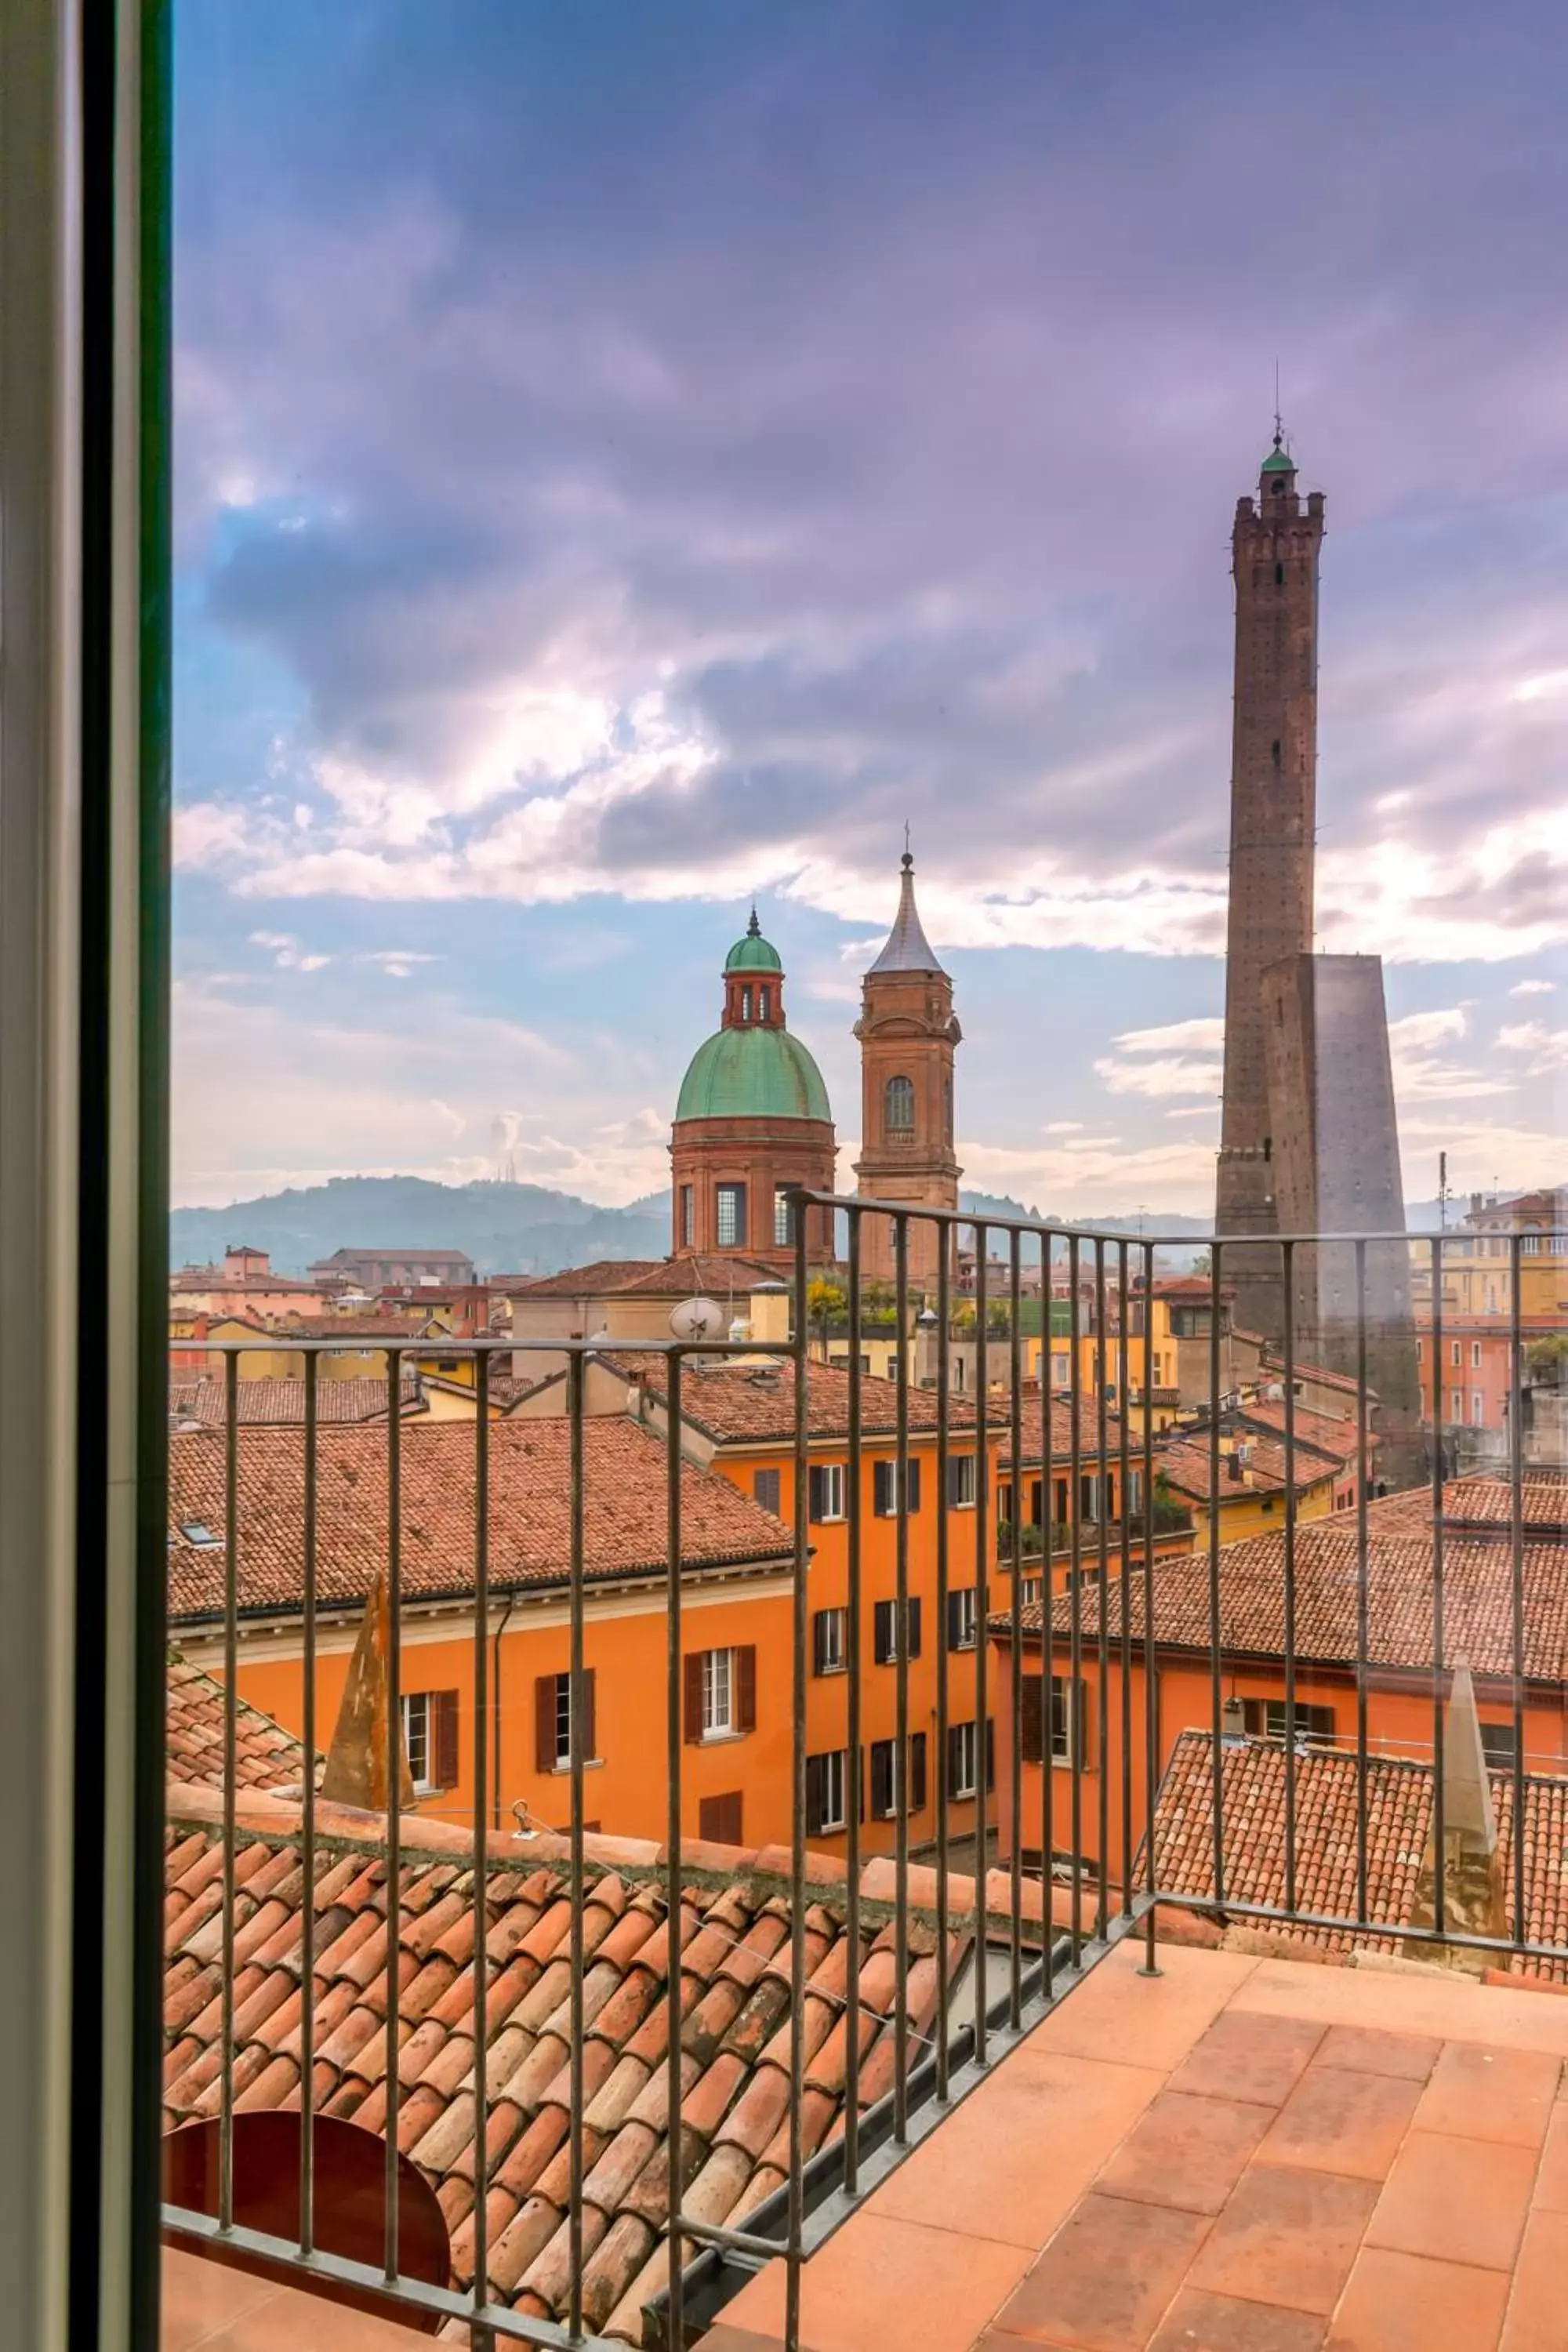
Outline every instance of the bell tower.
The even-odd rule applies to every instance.
[[[912,857],[906,849],[902,861],[900,903],[892,931],[864,979],[862,1012],[855,1030],[862,1059],[862,1148],[856,1168],[858,1192],[869,1199],[957,1210],[960,1170],[954,1152],[953,1055],[963,1034],[952,1011],[952,985],[925,938],[915,904]],[[917,1221],[909,1227],[909,1277],[912,1288],[934,1290],[942,1248],[939,1228]],[[894,1227],[889,1219],[867,1217],[862,1226],[862,1272],[865,1278],[890,1282],[895,1278]]]
[[[1263,974],[1272,966],[1312,951],[1316,772],[1319,566],[1325,521],[1322,493],[1299,498],[1296,469],[1277,419],[1273,447],[1262,462],[1257,495],[1238,499],[1232,537],[1236,626],[1222,1132],[1217,1171],[1215,1225],[1223,1234],[1265,1236],[1278,1233],[1276,1138],[1270,1110]],[[1283,1287],[1277,1249],[1227,1251],[1224,1269],[1237,1286],[1236,1320],[1279,1345],[1283,1328]]]

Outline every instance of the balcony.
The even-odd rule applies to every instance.
[[[1179,2346],[1397,2347],[1448,2337],[1523,2352],[1567,2217],[1556,2094],[1568,2043],[1568,1779],[1563,1774],[1568,1480],[1532,1465],[1371,1494],[1375,1395],[1352,1378],[1354,1502],[1323,1517],[1299,1511],[1292,1348],[1283,1360],[1281,1524],[1261,1535],[1163,1549],[1154,1416],[1109,1414],[1090,1350],[1067,1399],[953,1397],[940,1339],[932,1389],[813,1365],[803,1343],[523,1341],[566,1366],[548,1397],[497,1339],[469,1339],[471,1415],[425,1429],[407,1406],[404,1342],[387,1339],[380,1420],[322,1412],[332,1339],[300,1340],[304,1370],[264,1412],[247,1396],[240,1341],[204,1414],[177,1413],[174,1459],[164,1950],[165,2343],[372,2345],[414,2330],[452,2341],[833,2352],[890,2327],[921,2346],[1172,2352]],[[1005,1465],[1033,1461],[1077,1496],[1091,1447],[1142,1508],[1054,1530],[1052,1589],[1025,1598],[1027,1531],[994,1516]],[[746,1446],[777,1450],[764,1486],[728,1436],[739,1412]],[[1153,1244],[1106,1237],[1108,1285]],[[845,1622],[819,1649],[808,1633],[820,1604]]]

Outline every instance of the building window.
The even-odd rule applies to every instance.
[[[847,1609],[837,1607],[815,1612],[813,1622],[814,1673],[819,1676],[843,1673],[847,1669]]]
[[[401,1703],[405,1751],[416,1796],[456,1786],[458,1780],[458,1692],[454,1690],[402,1695]]]
[[[884,1118],[887,1134],[912,1135],[915,1126],[915,1092],[912,1079],[900,1075],[888,1078],[884,1090]]]
[[[1022,1577],[1019,1586],[1021,1602],[1025,1607],[1040,1601],[1042,1591],[1042,1580],[1039,1575]]]
[[[1052,1386],[1058,1388],[1066,1388],[1068,1383],[1069,1368],[1067,1357],[1063,1356],[1052,1356]]]
[[[1088,1709],[1085,1681],[1079,1680],[1075,1698],[1071,1676],[1052,1676],[1051,1753],[1054,1761],[1084,1763],[1087,1753]]]
[[[719,1185],[717,1189],[717,1240],[719,1247],[735,1247],[743,1245],[746,1239],[746,1186],[742,1183]]]
[[[695,1223],[694,1186],[684,1183],[680,1188],[680,1234],[682,1245],[689,1247],[694,1244]]]
[[[1471,1347],[1471,1361],[1472,1369],[1480,1369],[1483,1361],[1482,1346],[1480,1340],[1473,1340]]]
[[[1493,1723],[1482,1722],[1479,1726],[1482,1750],[1488,1765],[1495,1769],[1511,1770],[1517,1753],[1516,1727],[1512,1723]]]
[[[1450,1359],[1452,1367],[1458,1369],[1462,1363],[1462,1344],[1459,1340],[1456,1339],[1450,1342]]]
[[[1079,1681],[1079,1706],[1075,1709],[1069,1701],[1070,1677],[1053,1676],[1051,1683],[1051,1755],[1054,1761],[1071,1761],[1075,1725],[1077,1733],[1078,1762],[1084,1761],[1087,1710],[1083,1703],[1084,1683]],[[1025,1675],[1021,1684],[1021,1759],[1025,1763],[1043,1762],[1043,1682],[1040,1675]]]
[[[756,1653],[754,1644],[689,1653],[684,1661],[684,1735],[688,1744],[740,1737],[755,1729],[756,1700]]]
[[[810,1465],[808,1475],[808,1517],[814,1522],[819,1523],[841,1520],[844,1517],[844,1466],[838,1464]]]
[[[1281,741],[1276,738],[1271,744],[1271,758],[1274,768],[1278,771],[1281,765]]]
[[[874,1612],[874,1662],[879,1664],[894,1664],[899,1656],[898,1633],[898,1603],[896,1598],[875,1602]],[[920,1658],[921,1646],[921,1601],[917,1595],[906,1601],[906,1620],[908,1630],[907,1657],[911,1660]]]
[[[551,1773],[570,1769],[572,1749],[572,1678],[568,1673],[542,1675],[535,1678],[535,1766],[540,1772]],[[584,1761],[595,1760],[595,1671],[587,1668],[582,1675],[583,1697],[582,1749]]]
[[[950,1507],[972,1507],[976,1500],[976,1461],[973,1454],[950,1456],[948,1464],[948,1503]]]
[[[892,1738],[872,1742],[870,1753],[870,1811],[873,1818],[882,1820],[895,1818],[900,1811],[898,1742]],[[926,1735],[919,1732],[910,1737],[909,1786],[904,1810],[912,1813],[923,1811],[926,1801]]]
[[[844,1830],[847,1821],[847,1753],[843,1748],[806,1757],[806,1835],[817,1835]]]
[[[776,1247],[787,1247],[793,1244],[795,1236],[790,1190],[778,1185],[773,1192],[773,1243]]]
[[[976,1612],[976,1591],[973,1586],[948,1591],[946,1638],[949,1651],[970,1650],[975,1646]]]
[[[1472,1426],[1480,1427],[1484,1423],[1484,1392],[1476,1389],[1470,1392],[1470,1418]]]
[[[771,987],[767,984],[763,984],[759,987],[758,997],[759,1018],[763,1022],[770,1020],[771,1009]]]
[[[889,1517],[896,1516],[899,1508],[898,1461],[894,1460],[877,1460],[873,1465],[873,1507],[876,1516]],[[907,1465],[907,1509],[910,1515],[918,1513],[921,1506],[921,1464],[912,1458]]]
[[[1451,1391],[1450,1403],[1450,1418],[1456,1422],[1462,1422],[1464,1400],[1462,1391],[1456,1389]]]
[[[1286,1703],[1282,1700],[1245,1699],[1243,1703],[1243,1721],[1247,1733],[1282,1745],[1286,1736]],[[1298,1702],[1295,1708],[1296,1744],[1332,1746],[1335,1739],[1335,1714],[1332,1707]]]
[[[781,1508],[781,1472],[775,1468],[758,1468],[752,1473],[753,1498],[760,1507],[778,1516]]]
[[[1284,567],[1281,562],[1277,562],[1275,566],[1275,584],[1279,587],[1284,584],[1285,575]]]
[[[979,1744],[977,1725],[973,1721],[949,1726],[947,1739],[947,1795],[953,1800],[971,1798],[978,1793]],[[994,1723],[988,1717],[984,1727],[985,1768],[987,1790],[994,1786]]]
[[[742,1023],[750,1023],[752,1016],[752,988],[748,984],[742,986],[741,993],[741,1009]]]
[[[739,1847],[742,1843],[743,1798],[742,1792],[737,1791],[699,1799],[699,1835],[705,1843]]]

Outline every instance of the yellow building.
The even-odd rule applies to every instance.
[[[1279,1439],[1251,1429],[1222,1430],[1219,1442],[1219,1476],[1216,1504],[1209,1431],[1205,1430],[1166,1433],[1155,1454],[1156,1480],[1192,1512],[1196,1549],[1205,1549],[1216,1507],[1222,1545],[1279,1528],[1286,1519],[1286,1450]],[[1294,1486],[1298,1524],[1327,1516],[1333,1510],[1343,1465],[1332,1455],[1297,1441]]]
[[[1505,1199],[1486,1200],[1477,1193],[1462,1223],[1444,1240],[1442,1250],[1444,1310],[1460,1315],[1510,1317],[1512,1309],[1512,1262],[1515,1236],[1518,1240],[1521,1315],[1525,1318],[1568,1315],[1568,1195],[1550,1189]],[[1430,1307],[1432,1254],[1429,1240],[1412,1244],[1413,1284],[1417,1304]]]

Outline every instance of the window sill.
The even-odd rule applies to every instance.
[[[556,1762],[551,1769],[551,1777],[563,1778],[568,1777],[572,1769],[569,1760]],[[601,1758],[584,1759],[583,1768],[585,1771],[603,1769],[605,1759]]]
[[[734,1729],[719,1731],[704,1732],[695,1744],[704,1748],[712,1748],[738,1743],[749,1736],[746,1732]]]
[[[814,1666],[813,1673],[813,1679],[828,1679],[847,1675],[847,1664],[844,1663]]]

